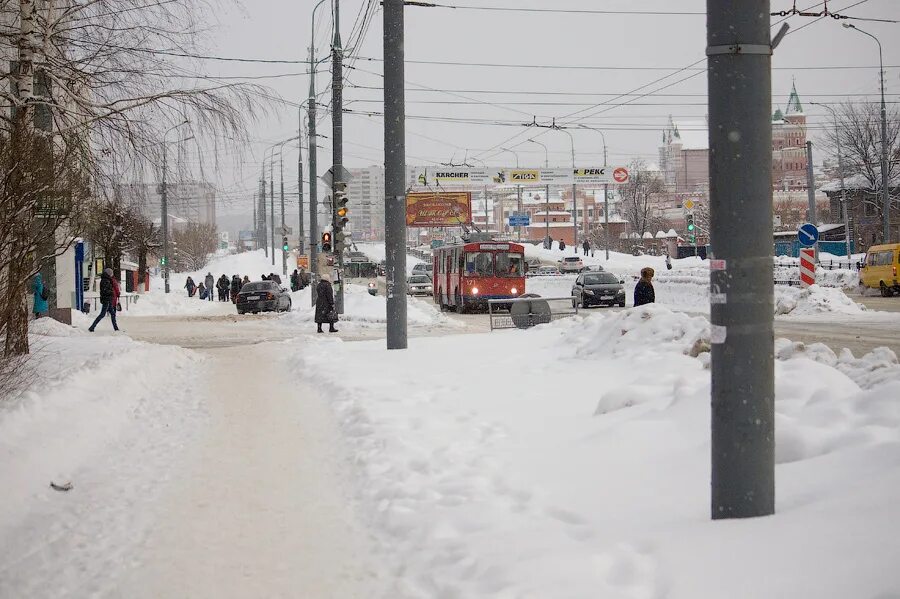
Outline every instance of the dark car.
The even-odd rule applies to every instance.
[[[273,281],[260,281],[245,284],[238,295],[236,303],[238,315],[249,312],[256,313],[268,311],[278,312],[291,310],[291,297],[288,291]]]
[[[578,275],[572,290],[572,298],[573,307],[577,305],[586,308],[592,305],[617,305],[621,307],[625,307],[625,292],[623,282],[614,274],[607,272],[589,272]]]

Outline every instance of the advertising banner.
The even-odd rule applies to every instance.
[[[579,185],[600,185],[609,184],[613,185],[627,183],[628,179],[628,169],[624,167],[607,166],[609,167],[579,168],[575,169],[574,173],[575,177],[575,183]]]
[[[472,222],[471,204],[471,192],[412,192],[407,195],[406,226],[417,227],[449,227],[458,226]]]
[[[571,185],[573,181],[573,173],[571,168],[508,168],[503,171],[506,184],[519,185],[546,185],[567,184]]]
[[[427,167],[417,169],[415,183],[420,186],[435,187],[466,186],[491,186],[499,183],[499,175],[502,169],[471,168],[467,167]]]

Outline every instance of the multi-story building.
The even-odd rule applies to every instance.
[[[709,164],[708,129],[706,121],[677,121],[670,117],[668,126],[663,132],[662,144],[659,148],[660,169],[668,191],[675,194],[707,192],[709,185]],[[791,90],[788,102],[784,110],[778,109],[772,117],[773,189],[784,191],[805,190],[807,186],[807,155],[806,150],[807,132],[806,119],[795,84]]]
[[[383,237],[384,223],[384,202],[385,190],[384,171],[383,167],[374,165],[363,168],[352,168],[348,169],[352,176],[347,186],[347,192],[349,200],[350,214],[349,228],[353,231],[354,240],[362,240],[379,239]]]
[[[209,182],[193,182],[167,183],[167,210],[171,226],[187,223],[195,223],[216,225],[216,190]],[[117,185],[115,192],[126,202],[140,209],[144,216],[157,222],[161,221],[161,187],[157,184],[134,183]]]
[[[772,127],[773,165],[772,173],[773,179],[773,189],[782,191],[803,190],[807,189],[807,152],[806,148],[807,136],[806,118],[794,84],[791,91],[787,105],[784,111],[778,109],[773,116]]]

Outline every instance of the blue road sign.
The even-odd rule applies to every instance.
[[[527,215],[523,215],[521,216],[511,216],[508,218],[509,222],[509,226],[530,226],[530,217]]]
[[[819,231],[815,225],[811,223],[804,223],[798,230],[798,238],[800,245],[807,247],[811,247],[816,244],[819,239]]]

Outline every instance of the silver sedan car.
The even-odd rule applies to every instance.
[[[432,280],[429,276],[422,274],[414,274],[407,278],[407,293],[410,295],[432,295]]]

